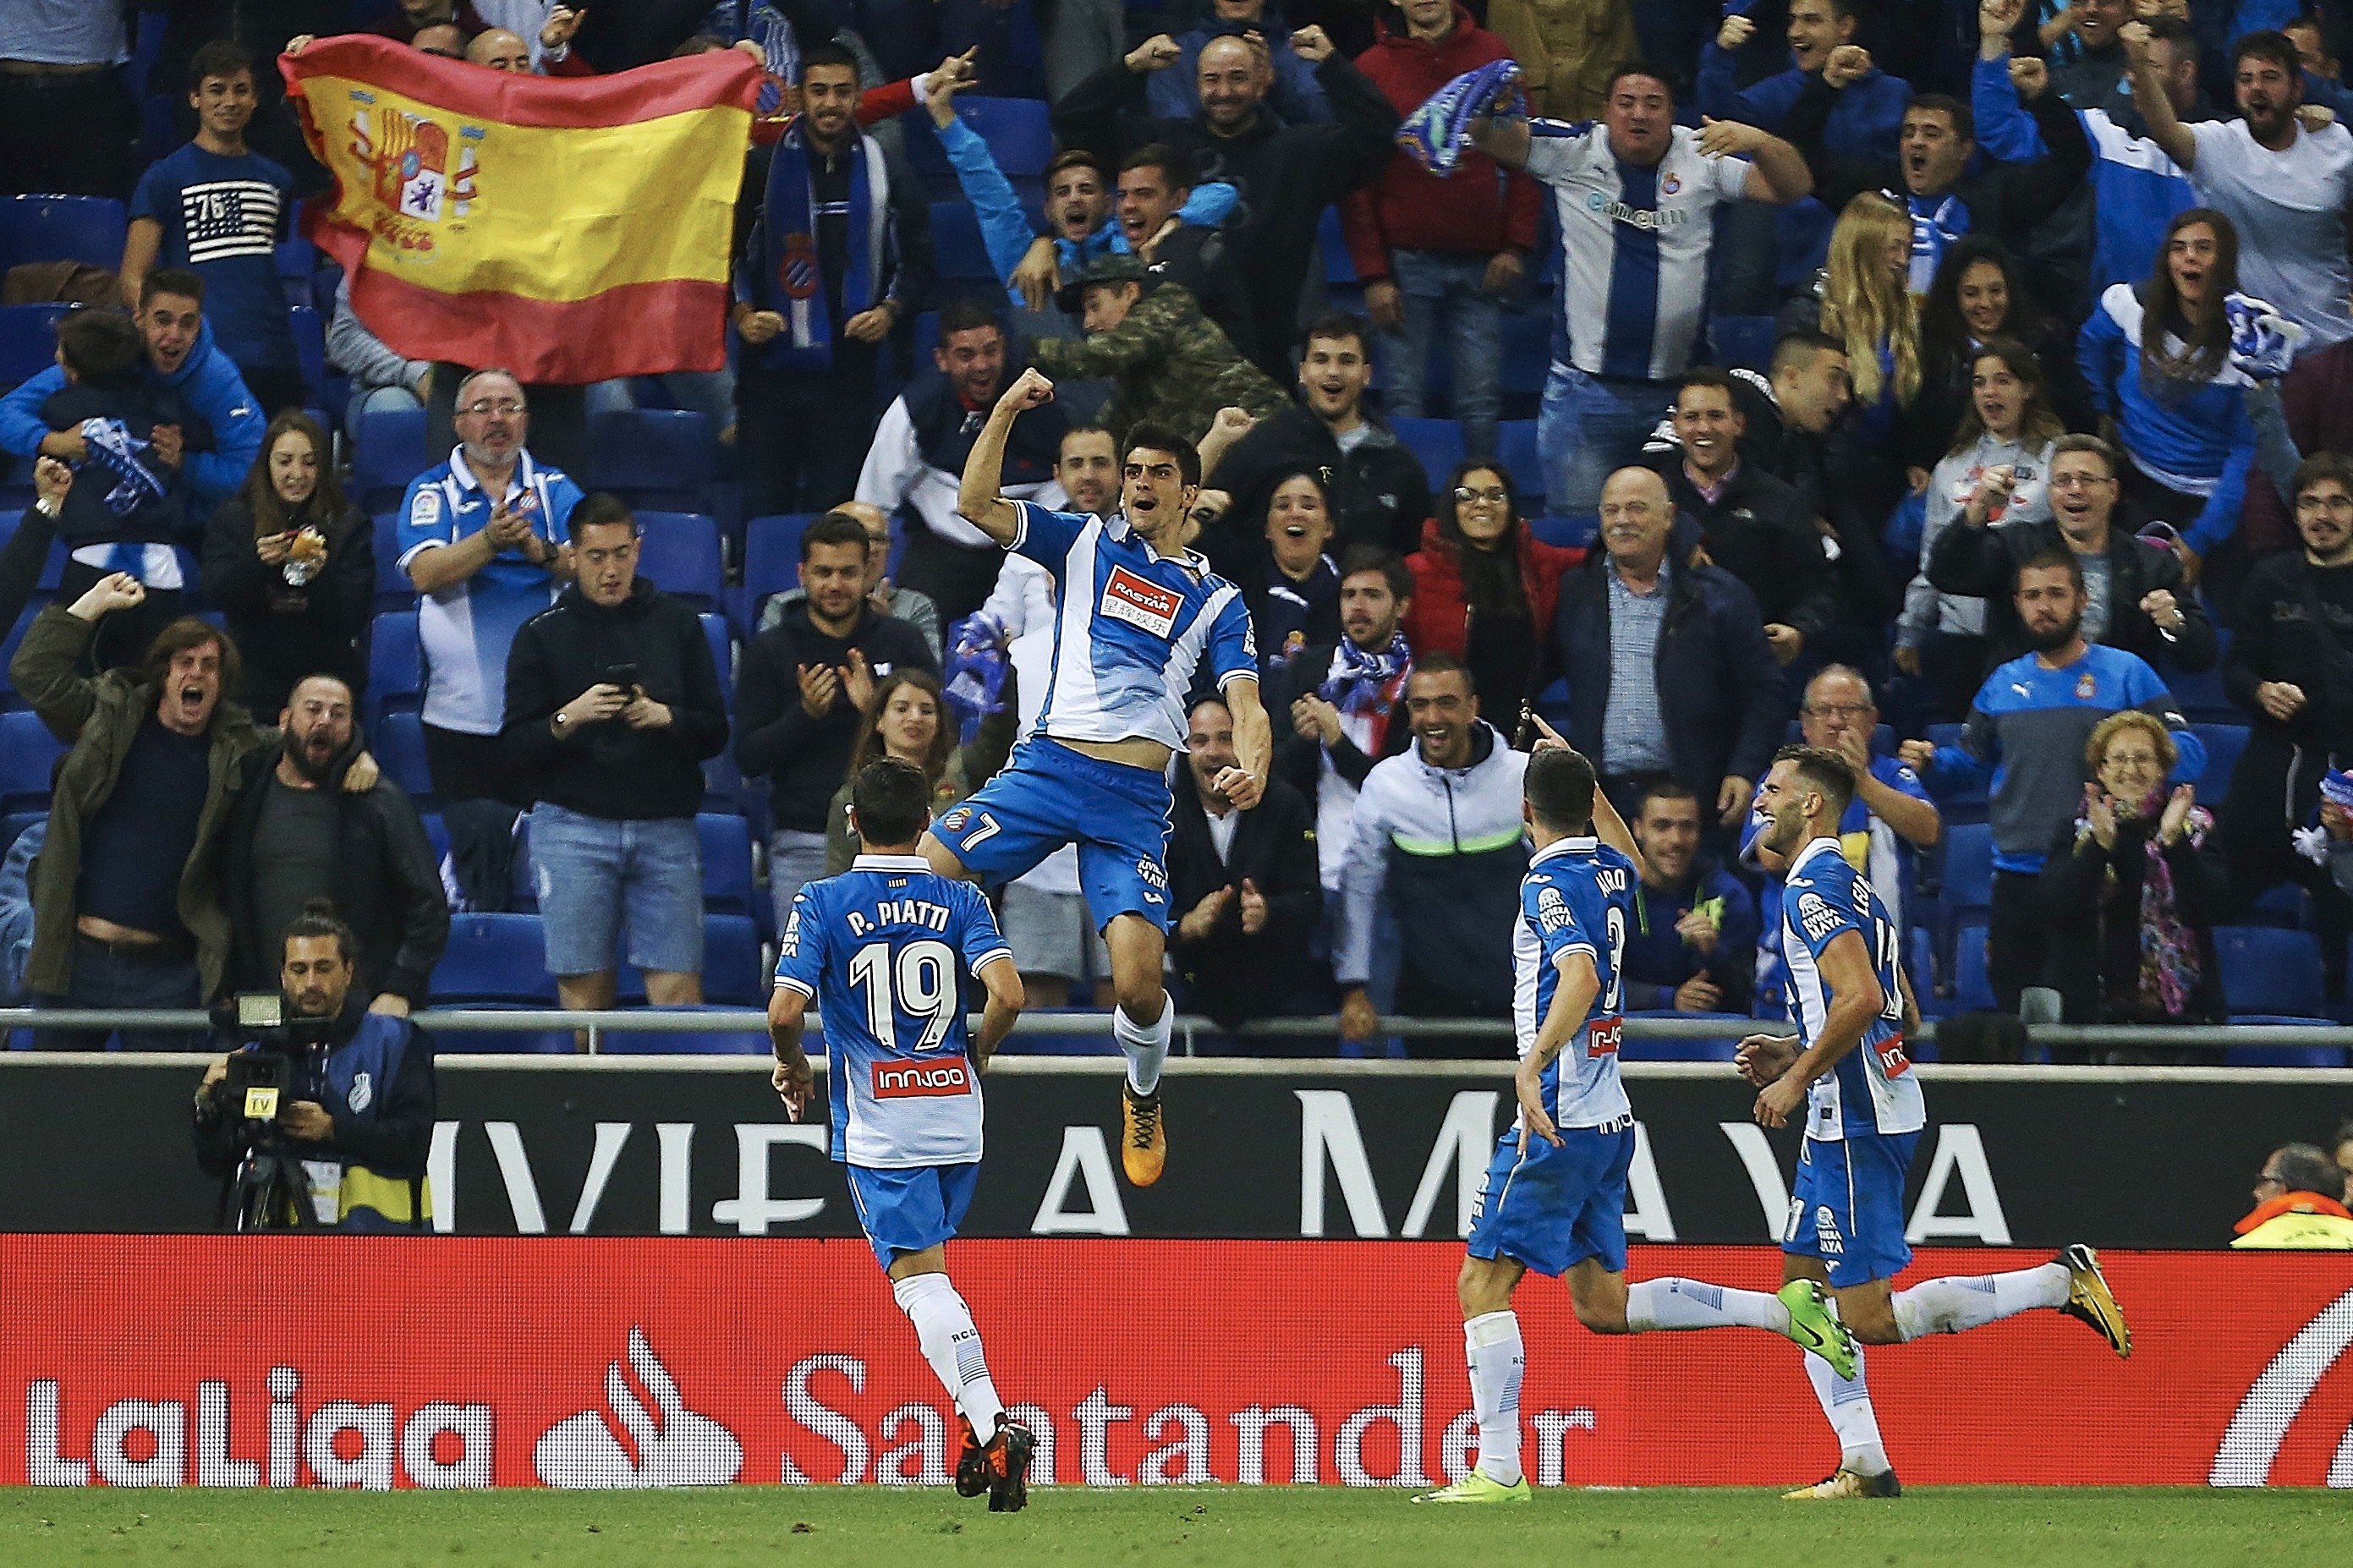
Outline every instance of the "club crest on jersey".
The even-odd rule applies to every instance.
[[[892,1061],[876,1060],[870,1065],[872,1095],[877,1100],[907,1098],[953,1097],[972,1092],[973,1081],[967,1062],[961,1058],[926,1062]]]
[[[940,819],[939,827],[943,834],[951,836],[962,833],[970,822],[972,813],[970,807],[960,805],[952,809]]]
[[[1801,894],[1797,903],[1797,911],[1801,927],[1810,940],[1820,941],[1825,939],[1841,925],[1840,918],[1819,894],[1810,890]]]
[[[2074,694],[2079,700],[2089,701],[2096,695],[2096,681],[2093,673],[2087,670],[2079,679],[2074,689]]]
[[[1182,595],[1177,590],[1159,586],[1124,567],[1116,567],[1105,584],[1100,607],[1102,614],[1164,638],[1170,636],[1182,604]]]
[[[1824,1257],[1842,1256],[1843,1250],[1842,1237],[1834,1211],[1827,1204],[1817,1207],[1815,1215],[1817,1245]]]
[[[1538,899],[1536,915],[1541,927],[1546,932],[1559,930],[1569,922],[1571,916],[1563,896],[1557,888],[1547,886],[1541,892]]]
[[[779,937],[780,955],[788,957],[797,956],[801,919],[801,910],[797,903],[789,910],[786,925]]]

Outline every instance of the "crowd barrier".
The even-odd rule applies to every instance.
[[[339,1488],[630,1487],[785,1482],[945,1483],[954,1432],[939,1390],[865,1245],[845,1239],[95,1237],[0,1236],[12,1319],[1,1357],[0,1484]],[[1453,1280],[1460,1248],[1440,1241],[1192,1241],[1090,1238],[966,1241],[951,1250],[957,1281],[984,1330],[997,1385],[1039,1435],[1037,1482],[1109,1487],[1209,1481],[1427,1486],[1463,1473],[1472,1427]],[[1869,1373],[1888,1447],[1907,1483],[2353,1485],[2353,1293],[2339,1257],[2109,1252],[2105,1266],[2134,1324],[2134,1356],[2121,1362],[2083,1325],[2043,1311],[1965,1334],[1870,1351]],[[1577,1329],[1557,1284],[1531,1279],[1518,1303],[1528,1330],[1525,1450],[1532,1479],[1546,1486],[1789,1485],[1829,1472],[1837,1454],[1792,1345],[1752,1331],[1603,1339]],[[1768,1289],[1779,1275],[1770,1249],[1639,1246],[1630,1269]],[[2025,1261],[2010,1250],[1947,1249],[1930,1255],[1937,1269],[1978,1273]]]

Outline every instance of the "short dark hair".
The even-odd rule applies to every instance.
[[[1825,815],[1833,824],[1841,817],[1855,791],[1855,775],[1852,765],[1841,753],[1829,749],[1799,744],[1781,747],[1773,759],[1774,763],[1790,762],[1800,777],[1821,792],[1834,808]]]
[[[2333,1198],[2340,1197],[2346,1187],[2346,1174],[2327,1152],[2311,1143],[2293,1142],[2276,1150],[2265,1164],[2277,1172],[2277,1178],[2287,1190],[2312,1192]]]
[[[1364,318],[1349,311],[1335,310],[1324,312],[1309,322],[1301,340],[1303,345],[1319,338],[1333,340],[1346,338],[1355,339],[1361,355],[1369,360],[1373,353],[1373,339],[1370,325]]]
[[[828,510],[809,523],[801,535],[800,561],[805,563],[812,560],[814,549],[820,545],[853,545],[863,552],[871,547],[871,542],[863,523],[855,516],[838,510]]]
[[[257,75],[255,56],[238,44],[226,39],[216,39],[198,47],[190,59],[188,86],[191,92],[199,91],[205,80],[216,78],[232,79],[239,73]]]
[[[140,309],[145,310],[158,295],[168,294],[192,299],[201,304],[205,296],[205,284],[201,276],[189,269],[172,268],[158,268],[150,270],[143,278],[139,298]]]
[[[2283,30],[2261,29],[2241,36],[2231,45],[2231,61],[2233,76],[2243,60],[2253,58],[2278,66],[2301,91],[2302,75],[2301,52]]]
[[[2196,35],[2188,23],[2171,15],[2162,15],[2144,20],[2143,24],[2152,40],[2176,45],[2188,44],[2190,54],[2196,51]],[[2324,49],[2327,46],[2327,34],[2316,18],[2306,16],[2291,19],[2281,30],[2301,24],[2312,25],[2321,34]],[[2301,60],[2299,52],[2297,63],[2300,71]]]
[[[1648,806],[1654,799],[1676,802],[1688,800],[1697,805],[1699,797],[1694,789],[1668,774],[1661,773],[1648,780],[1641,789],[1635,802],[1635,816],[1638,819],[1645,814]]]
[[[1183,484],[1187,487],[1198,487],[1201,479],[1200,460],[1198,449],[1173,428],[1161,423],[1146,420],[1136,423],[1128,431],[1122,455],[1140,448],[1169,454],[1176,459]]]
[[[1670,101],[1673,101],[1673,78],[1666,69],[1649,61],[1637,58],[1623,63],[1617,67],[1607,79],[1601,98],[1605,104],[1613,95],[1621,79],[1632,77],[1642,77],[1655,80],[1665,89]]]
[[[57,343],[65,366],[83,382],[104,383],[117,381],[134,372],[144,362],[144,342],[137,328],[125,316],[106,309],[81,309],[70,311],[57,324]]]
[[[1119,162],[1117,173],[1150,168],[1160,172],[1170,192],[1195,187],[1198,182],[1197,167],[1189,155],[1169,143],[1155,142],[1136,148]]]
[[[241,658],[233,638],[223,629],[195,616],[183,616],[169,623],[155,634],[140,658],[138,682],[142,688],[160,689],[168,673],[171,662],[179,653],[212,643],[219,647],[222,701],[230,700],[241,686]]]
[[[1349,547],[1343,552],[1338,568],[1338,580],[1344,584],[1347,578],[1363,573],[1377,572],[1382,575],[1394,598],[1402,601],[1412,596],[1415,584],[1410,569],[1394,550],[1377,545],[1360,543]]]
[[[822,67],[849,68],[861,83],[863,79],[857,58],[845,46],[828,38],[804,47],[801,54],[801,69],[804,79],[809,69]]]
[[[1531,755],[1524,774],[1524,794],[1535,817],[1546,827],[1577,833],[1591,826],[1598,776],[1590,760],[1570,747],[1548,747]]]
[[[2040,570],[2064,570],[2077,594],[2082,595],[2085,589],[2084,571],[2079,558],[2071,551],[2054,547],[2035,551],[2020,561],[2010,579],[2011,590],[2015,594],[2017,583],[2026,572]]]
[[[2353,495],[2353,455],[2334,451],[2320,451],[2305,458],[2294,471],[2290,485],[2291,496],[2300,496],[2307,489],[2321,482],[2333,480]]]
[[[1050,159],[1041,174],[1041,183],[1049,186],[1058,174],[1071,168],[1085,168],[1092,172],[1106,184],[1110,184],[1106,161],[1093,151],[1081,147],[1065,148]]]
[[[990,327],[1003,333],[1003,325],[995,310],[986,302],[970,295],[960,295],[946,300],[938,308],[937,338],[941,343],[956,332]]]
[[[1923,110],[1943,113],[1949,118],[1957,136],[1965,141],[1974,142],[1974,118],[1970,105],[1955,97],[1940,93],[1929,93],[1915,97],[1906,108],[1905,113]]]
[[[593,526],[626,525],[632,538],[639,537],[641,530],[633,510],[625,500],[609,492],[598,491],[586,496],[570,516],[566,524],[567,531],[575,539],[586,529]]]
[[[1459,658],[1441,650],[1434,650],[1415,658],[1409,678],[1409,685],[1412,677],[1451,674],[1459,675],[1467,691],[1474,697],[1478,694],[1475,678],[1468,666]]]
[[[1847,349],[1843,342],[1815,330],[1800,329],[1785,333],[1777,342],[1768,367],[1768,374],[1777,374],[1798,363],[1810,363],[1815,355],[1826,352],[1846,356]]]
[[[1117,443],[1109,430],[1101,425],[1092,424],[1072,424],[1063,433],[1058,443],[1057,458],[1058,461],[1072,438],[1084,436],[1101,436],[1113,444],[1115,459],[1117,455]]]
[[[887,757],[867,763],[851,781],[851,806],[859,837],[869,844],[897,845],[912,843],[920,837],[928,822],[931,787],[922,769],[908,761]]]
[[[1738,401],[1733,379],[1721,368],[1705,365],[1694,365],[1686,369],[1677,380],[1677,401],[1683,391],[1695,387],[1702,387],[1721,391],[1733,405],[1735,411],[1738,412]]]
[[[2063,437],[2052,445],[2048,467],[2054,464],[2060,456],[2072,453],[2082,453],[2095,456],[2103,461],[2111,479],[2116,478],[2120,471],[2118,456],[2113,445],[2097,436],[2084,433],[2072,433]]]
[[[296,940],[331,938],[336,942],[339,959],[347,966],[355,965],[359,951],[358,938],[353,928],[338,917],[335,905],[331,899],[321,897],[306,900],[300,914],[284,928],[280,942],[282,965],[285,945]]]

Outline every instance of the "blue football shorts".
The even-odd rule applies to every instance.
[[[954,1237],[970,1204],[977,1182],[978,1161],[957,1163],[886,1169],[850,1164],[846,1167],[852,1201],[861,1226],[881,1265],[887,1269],[898,1256],[924,1250]]]
[[[1501,1138],[1476,1206],[1467,1245],[1471,1256],[1484,1259],[1508,1256],[1541,1274],[1557,1277],[1586,1258],[1598,1258],[1610,1273],[1622,1273],[1627,1263],[1624,1213],[1627,1177],[1635,1148],[1630,1115],[1600,1127],[1562,1129],[1559,1147],[1533,1137],[1524,1156],[1519,1150],[1517,1128],[1508,1129]]]
[[[1820,1258],[1827,1267],[1830,1284],[1841,1289],[1895,1277],[1913,1257],[1905,1237],[1906,1178],[1920,1134],[1849,1133],[1841,1141],[1804,1139],[1781,1247],[1786,1254]]]
[[[1092,758],[1040,735],[1017,747],[1008,766],[979,790],[937,817],[932,830],[981,885],[997,886],[1027,873],[1064,845],[1077,846],[1081,885],[1098,933],[1119,913],[1136,913],[1166,931],[1171,924],[1166,862],[1171,795],[1162,773]]]

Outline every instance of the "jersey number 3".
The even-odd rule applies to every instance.
[[[934,941],[917,941],[899,949],[894,964],[889,942],[870,942],[854,953],[848,967],[851,985],[863,993],[870,1032],[878,1045],[920,1052],[937,1050],[955,1022],[959,1000],[955,976],[956,954],[947,944]],[[909,1047],[896,1041],[896,1015],[902,1011],[923,1024],[921,1037]]]

